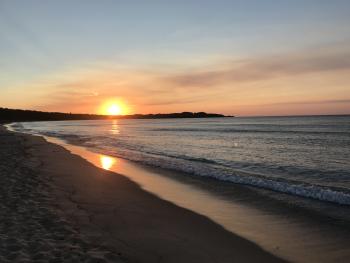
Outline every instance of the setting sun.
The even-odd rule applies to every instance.
[[[120,105],[116,104],[112,104],[112,105],[108,107],[107,111],[109,115],[118,115],[122,114],[122,109]]]
[[[101,114],[117,116],[115,115],[124,115],[129,113],[129,110],[125,103],[124,103],[120,101],[108,101],[101,106],[100,111]]]

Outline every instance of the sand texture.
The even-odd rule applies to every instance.
[[[95,242],[90,242],[69,222],[69,218],[65,218],[58,207],[50,185],[46,176],[39,176],[38,168],[42,165],[41,161],[29,155],[25,146],[25,137],[7,133],[1,127],[0,136],[0,217],[0,262],[123,262],[113,250]]]
[[[253,243],[229,232],[207,218],[163,200],[143,190],[139,186],[123,176],[97,168],[77,155],[73,155],[63,148],[46,142],[43,138],[6,132],[2,127],[0,133],[1,146],[0,151],[0,262],[151,262],[282,262],[282,260],[264,251]]]

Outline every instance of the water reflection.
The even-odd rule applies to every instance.
[[[112,126],[110,131],[111,133],[111,134],[115,135],[120,133],[119,128],[118,122],[117,120],[113,120],[112,122]]]
[[[113,158],[108,156],[102,155],[100,157],[100,163],[102,168],[106,170],[110,170],[112,167],[116,162],[117,161]]]

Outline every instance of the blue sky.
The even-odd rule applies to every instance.
[[[60,104],[47,100],[51,93],[58,94],[57,86],[67,83],[79,82],[76,88],[71,84],[70,91],[75,90],[84,93],[81,82],[101,73],[101,71],[114,72],[121,69],[136,72],[152,72],[152,77],[166,74],[182,74],[189,71],[204,71],[208,68],[221,67],[230,61],[255,60],[276,55],[307,54],[312,51],[331,53],[347,52],[350,36],[350,1],[198,1],[8,1],[0,0],[0,95],[0,104],[10,107],[22,107],[52,109]],[[103,91],[104,95],[101,100],[108,96],[132,96],[118,91],[118,87],[111,85],[109,92]],[[133,96],[144,91],[139,83],[133,86]],[[201,102],[216,106],[217,102],[203,98]],[[233,114],[228,103],[227,107],[219,110]],[[19,101],[10,101],[17,93],[19,97]],[[190,109],[199,109],[199,105],[190,105]],[[164,111],[169,109],[156,108],[155,110]],[[178,109],[188,106],[179,104]],[[337,97],[343,97],[345,90]],[[31,94],[22,98],[24,93]],[[338,99],[334,93],[332,99]],[[122,80],[126,82],[124,73]],[[92,112],[93,108],[85,109]],[[93,89],[98,91],[98,85]],[[87,91],[92,91],[90,85]],[[209,109],[216,110],[214,106]]]

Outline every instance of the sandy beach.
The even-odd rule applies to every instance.
[[[254,262],[337,263],[350,262],[350,31],[350,1],[339,0],[329,1],[194,1],[82,1],[0,0],[0,263],[20,262],[147,263],[247,263]]]
[[[0,262],[162,262],[282,262],[282,260],[264,251],[253,243],[227,231],[207,218],[163,200],[141,189],[138,185],[121,175],[98,168],[76,155],[70,153],[60,146],[46,142],[43,138],[39,137],[9,132],[1,127],[0,171],[1,179],[1,225]]]

